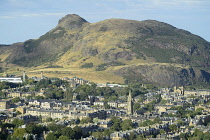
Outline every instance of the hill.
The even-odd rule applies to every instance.
[[[57,73],[69,75],[80,75],[92,81],[96,81],[101,78],[99,81],[120,82],[126,81],[135,82],[137,81],[147,83],[151,83],[164,86],[181,85],[202,85],[210,83],[210,77],[208,72],[210,59],[210,43],[198,36],[194,35],[187,31],[175,28],[171,25],[161,22],[153,20],[138,21],[122,19],[109,19],[95,23],[90,23],[76,14],[67,15],[60,20],[55,28],[39,38],[34,40],[30,39],[22,43],[18,43],[7,46],[0,46],[0,53],[1,63],[11,64],[20,67],[29,69],[32,72],[43,70],[48,70],[49,73],[53,73],[53,68],[57,68]],[[85,73],[92,74],[87,76]],[[90,77],[96,77],[93,79]]]

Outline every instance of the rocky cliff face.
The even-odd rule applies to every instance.
[[[208,70],[210,59],[210,43],[201,38],[186,31],[174,27],[168,24],[161,22],[152,20],[140,21],[120,19],[110,19],[95,23],[90,23],[76,14],[68,15],[59,20],[58,25],[53,29],[38,39],[34,40],[29,40],[25,42],[11,45],[6,47],[10,48],[10,53],[4,49],[5,47],[0,47],[1,52],[1,56],[5,56],[4,62],[11,63],[27,67],[34,66],[47,65],[48,63],[66,67],[69,65],[77,65],[78,68],[88,63],[91,63],[96,72],[103,70],[123,77],[128,80],[133,81],[135,80],[160,85],[177,85],[203,84],[209,82],[209,75]]]
[[[162,86],[176,86],[199,85],[207,85],[210,81],[210,75],[209,73],[199,69],[195,68],[185,68],[170,66],[163,65],[159,65],[155,64],[156,65],[141,65],[129,67],[125,67],[115,71],[116,74],[124,77],[130,81],[136,82],[151,83],[155,85]]]

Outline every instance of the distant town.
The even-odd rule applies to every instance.
[[[150,84],[135,83],[126,85],[113,83],[94,83],[78,77],[52,78],[45,77],[43,72],[40,72],[40,77],[28,77],[24,71],[22,76],[18,77],[4,73],[3,77],[0,77],[0,139],[5,140],[66,140],[74,139],[78,140],[161,140],[208,139],[210,138],[210,90],[206,89],[197,89],[193,87],[156,87]]]

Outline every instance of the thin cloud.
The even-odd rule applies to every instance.
[[[47,16],[63,16],[67,14],[65,13],[32,13],[22,14],[18,14],[8,13],[8,15],[4,16],[5,15],[1,16],[0,17],[1,18],[6,18],[4,19],[8,18],[6,19],[10,18],[14,18],[25,17],[32,17]]]
[[[185,6],[200,5],[210,4],[209,3],[209,1],[201,0],[147,0],[156,5],[168,5],[181,6],[179,5]]]
[[[65,13],[29,13],[31,14],[27,14],[19,15],[25,17],[29,17],[42,16],[58,16],[65,15]]]
[[[9,19],[14,18],[16,17],[10,16],[0,16],[1,19]]]
[[[146,0],[148,1],[142,0],[134,0],[136,1],[132,1],[126,2],[126,5],[132,9],[139,9],[139,11],[151,10],[158,9],[176,9],[174,10],[180,9],[184,10],[188,9],[189,10],[193,10],[202,11],[204,9],[208,10],[209,8],[210,10],[210,1],[208,0]]]

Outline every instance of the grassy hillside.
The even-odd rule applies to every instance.
[[[78,76],[86,78],[88,80],[96,81],[123,82],[123,80],[148,82],[163,85],[167,84],[167,82],[171,82],[173,84],[183,84],[181,81],[185,80],[184,84],[200,84],[208,82],[207,74],[201,71],[205,70],[208,74],[210,58],[210,43],[201,38],[186,31],[178,29],[168,24],[153,20],[140,21],[120,19],[109,19],[95,23],[89,23],[84,19],[75,14],[73,15],[68,15],[59,20],[58,25],[53,29],[44,35],[37,39],[15,44],[8,46],[0,46],[0,55],[1,63],[14,64],[23,67],[28,70],[28,73],[32,75],[37,73],[40,71],[44,71],[50,76]],[[187,72],[187,80],[192,82],[186,82],[186,75],[183,76],[183,70]]]

